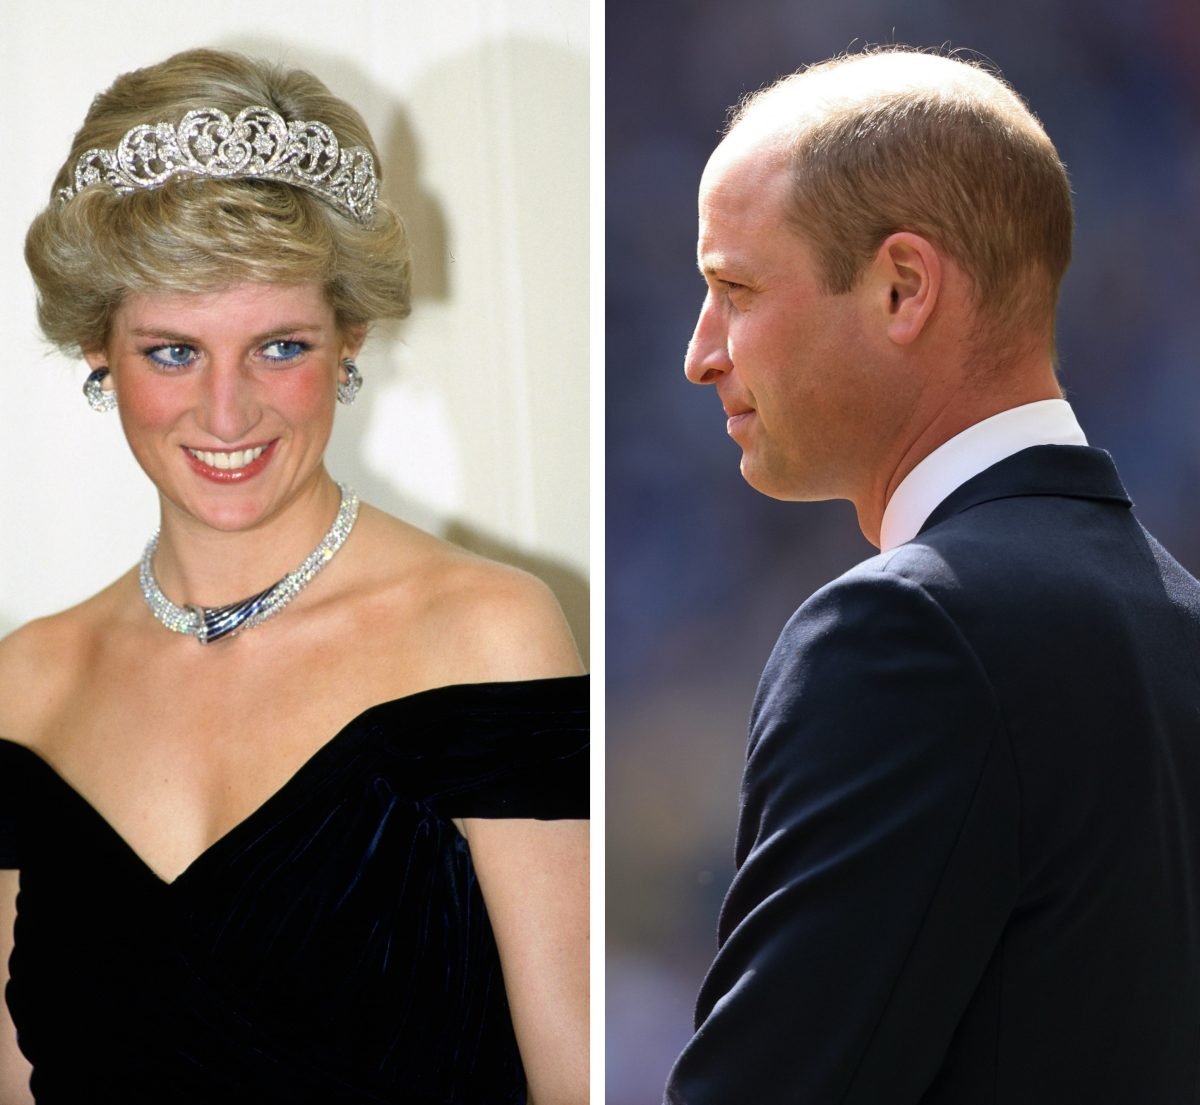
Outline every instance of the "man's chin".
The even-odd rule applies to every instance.
[[[787,503],[803,502],[804,496],[797,496],[793,480],[789,480],[769,464],[764,464],[761,457],[756,457],[743,449],[742,462],[739,467],[743,479],[757,492],[773,499],[779,499]]]
[[[810,480],[799,479],[795,473],[785,473],[763,464],[744,451],[739,470],[747,484],[759,493],[776,500],[794,502],[808,502],[823,501],[840,497],[835,494],[817,489]]]

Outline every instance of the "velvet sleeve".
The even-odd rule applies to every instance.
[[[753,711],[736,846],[737,872],[721,912],[718,953],[699,994],[695,1035],[673,1070],[666,1095],[670,1105],[723,1105],[735,1101],[816,1105],[916,1105],[932,1079],[987,964],[1016,895],[1018,798],[1006,736],[986,673],[950,618],[917,583],[874,569],[842,578],[809,600],[786,627],[764,673]]]
[[[414,786],[434,812],[449,817],[561,819],[586,819],[589,815],[589,677],[581,676],[454,687],[454,698],[438,693],[413,698],[404,724],[416,733],[426,724],[444,737],[406,765]],[[399,754],[410,755],[402,738],[394,744]]]
[[[23,773],[29,754],[20,746],[0,739],[0,869],[14,869],[19,866],[18,847],[19,804],[25,789],[22,783]]]

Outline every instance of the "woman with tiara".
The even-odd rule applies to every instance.
[[[139,565],[83,604],[20,629],[0,644],[0,895],[11,956],[3,1061],[23,1100],[65,1105],[87,1102],[481,1105],[577,1103],[586,1099],[586,679],[556,602],[532,577],[463,552],[365,504],[327,473],[323,458],[337,402],[352,403],[362,381],[356,362],[370,322],[408,313],[409,275],[404,227],[379,194],[378,155],[359,115],[309,74],[202,49],[123,76],[94,101],[25,246],[47,339],[87,359],[86,401],[119,417],[133,454],[158,491],[162,520]]]

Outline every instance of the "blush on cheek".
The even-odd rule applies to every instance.
[[[266,378],[262,393],[264,403],[297,412],[306,411],[315,412],[327,406],[334,400],[336,393],[336,369],[324,364],[311,363],[291,368],[280,368],[272,375]]]
[[[152,379],[134,382],[130,376],[125,376],[126,384],[115,383],[118,399],[118,408],[122,421],[129,430],[139,425],[149,428],[160,428],[172,425],[182,412],[192,405],[190,398],[178,385],[181,381]]]

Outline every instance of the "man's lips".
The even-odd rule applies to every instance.
[[[728,407],[724,409],[727,416],[727,433],[732,436],[738,428],[746,423],[755,412],[752,408]]]

